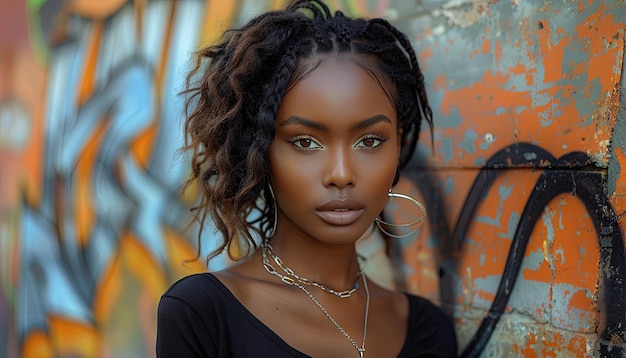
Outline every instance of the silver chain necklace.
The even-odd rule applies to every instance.
[[[271,245],[266,242],[263,245],[266,251],[263,252],[263,261],[264,265],[269,265],[272,270],[274,269],[269,262],[266,253],[270,255],[279,268],[289,276],[293,278],[301,284],[306,285],[313,286],[318,288],[324,291],[335,295],[340,298],[347,298],[351,296],[358,288],[358,280],[359,276],[356,277],[354,286],[351,290],[337,291],[332,289],[318,282],[312,281],[307,278],[298,276],[291,268],[285,267],[281,259],[274,254]]]
[[[336,327],[350,342],[355,348],[359,354],[359,358],[363,358],[366,349],[365,346],[367,330],[367,325],[369,312],[370,296],[369,288],[368,288],[366,276],[359,264],[359,274],[362,279],[364,288],[366,295],[366,301],[364,323],[362,344],[361,344],[360,348],[352,338],[334,318],[330,314],[314,296],[297,280],[292,277],[281,274],[274,269],[269,262],[267,255],[269,244],[265,243],[261,245],[261,249],[263,258],[263,265],[266,271],[270,274],[279,277],[284,284],[295,286],[301,289],[305,293]],[[272,254],[273,258],[280,260],[278,257]]]

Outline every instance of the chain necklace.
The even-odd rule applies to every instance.
[[[340,298],[348,298],[359,288],[358,281],[359,276],[356,277],[354,286],[351,290],[337,291],[332,289],[322,284],[297,275],[291,268],[284,266],[282,260],[273,253],[273,249],[269,243],[266,242],[262,245],[265,247],[265,251],[263,251],[263,261],[264,265],[269,265],[273,271],[274,268],[270,265],[266,252],[271,256],[273,260],[283,272],[297,281],[301,284],[306,285],[313,286],[318,288],[328,293],[331,293],[335,295]]]
[[[349,341],[355,348],[359,354],[360,358],[364,358],[368,318],[369,313],[370,295],[366,277],[359,264],[359,274],[362,279],[364,288],[366,295],[366,299],[364,323],[362,345],[359,347],[353,339],[312,294],[297,280],[292,277],[280,274],[271,265],[267,256],[267,252],[271,248],[268,243],[261,244],[261,249],[263,257],[263,265],[266,271],[270,274],[279,277],[281,281],[288,285],[295,286],[302,290],[326,316],[335,326]],[[272,253],[272,257],[276,260],[280,261],[280,259]]]

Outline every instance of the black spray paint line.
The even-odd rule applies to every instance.
[[[613,356],[623,356],[625,349],[621,346],[613,346],[614,341],[623,342],[625,338],[626,308],[623,286],[625,267],[623,240],[616,215],[605,192],[603,175],[599,173],[580,171],[556,171],[548,169],[542,173],[524,209],[514,235],[500,283],[490,309],[461,355],[463,357],[478,357],[482,352],[489,341],[502,314],[505,310],[519,273],[532,230],[548,203],[558,195],[566,193],[577,195],[589,214],[596,230],[600,246],[600,262],[610,266],[600,268],[606,304],[604,311],[605,329],[599,335],[599,352],[602,357]],[[476,179],[465,202],[454,232],[458,246],[461,246],[483,194],[488,190],[502,169],[525,164],[534,167],[540,166],[562,168],[589,164],[591,160],[586,154],[579,152],[570,153],[556,161],[552,155],[543,149],[530,144],[522,143],[505,148],[492,157]],[[525,153],[536,153],[532,156],[522,155]]]

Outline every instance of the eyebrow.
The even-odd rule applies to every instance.
[[[328,129],[325,125],[300,117],[296,116],[292,116],[279,123],[279,126],[292,125],[298,124],[310,127],[316,129],[327,131]],[[382,114],[378,114],[361,121],[351,128],[355,130],[366,128],[380,122],[386,122],[392,124],[391,120],[386,116]]]

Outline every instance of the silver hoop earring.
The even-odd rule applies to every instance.
[[[267,236],[268,239],[273,237],[274,234],[276,230],[277,222],[277,203],[273,190],[271,183],[268,184],[268,185],[271,198],[272,199],[274,208],[273,207],[274,217],[273,225],[271,230]],[[267,204],[267,200],[266,198],[266,202]]]
[[[393,238],[405,238],[415,233],[421,225],[426,217],[426,210],[422,203],[415,199],[407,195],[398,193],[394,193],[390,190],[388,194],[389,198],[397,197],[403,199],[408,200],[419,208],[422,214],[414,221],[409,223],[403,224],[396,224],[385,221],[380,218],[380,216],[376,217],[375,222],[379,229],[385,234]],[[399,235],[391,233],[382,226],[392,227],[409,228],[415,226],[415,228],[408,233]]]

